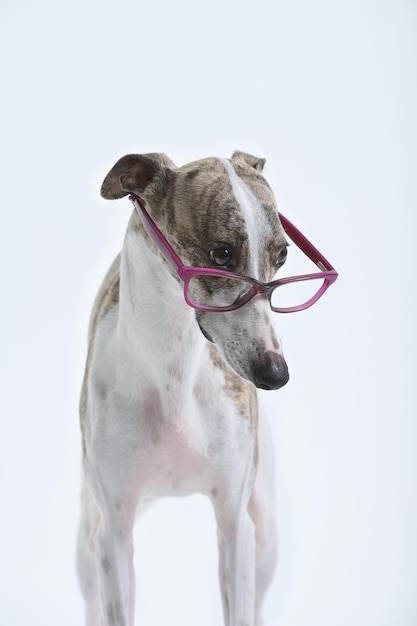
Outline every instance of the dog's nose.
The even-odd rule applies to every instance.
[[[268,351],[263,356],[260,361],[257,361],[253,368],[253,381],[256,387],[267,390],[274,390],[282,387],[289,381],[289,374],[287,365],[284,358],[280,355],[274,352]]]

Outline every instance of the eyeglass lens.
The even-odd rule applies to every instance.
[[[252,284],[248,281],[224,277],[205,275],[199,275],[192,277],[188,285],[188,298],[197,305],[216,307],[230,306],[245,295],[251,289]],[[271,304],[273,308],[283,309],[297,307],[306,303],[312,299],[322,287],[324,280],[320,278],[316,279],[286,283],[278,286],[271,292]]]

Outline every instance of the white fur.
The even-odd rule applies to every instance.
[[[262,252],[261,245],[266,235],[270,232],[270,228],[264,212],[260,203],[248,186],[239,178],[230,162],[226,159],[220,159],[227,171],[234,194],[239,206],[246,225],[246,230],[249,241],[249,247],[251,254],[251,277],[261,280],[260,270],[261,272],[260,262],[262,258]]]

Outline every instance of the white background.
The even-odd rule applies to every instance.
[[[119,157],[130,152],[165,151],[179,164],[205,156],[228,156],[237,148],[267,158],[266,176],[274,190],[281,210],[318,246],[340,272],[340,278],[318,305],[303,313],[275,318],[291,372],[291,382],[281,391],[262,394],[272,425],[275,445],[280,547],[280,564],[265,608],[266,626],[412,626],[417,624],[416,382],[416,226],[417,174],[416,4],[410,0],[349,0],[168,1],[4,0],[0,12],[1,114],[1,252],[0,625],[71,626],[84,623],[74,564],[81,459],[77,409],[85,354],[89,311],[99,282],[121,245],[131,206],[127,200],[109,203],[98,196],[102,178]],[[214,521],[208,502],[198,497],[161,502],[136,527],[137,624],[151,626],[166,624],[210,626],[221,623]]]

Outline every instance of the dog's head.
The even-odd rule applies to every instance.
[[[270,282],[285,260],[287,243],[279,218],[273,194],[262,173],[265,161],[242,152],[235,152],[230,160],[211,158],[200,160],[179,168],[164,154],[128,155],[118,161],[104,180],[101,191],[103,198],[114,199],[133,193],[141,197],[151,215],[184,263],[190,266],[222,269],[265,282]],[[228,364],[242,377],[265,389],[278,389],[288,381],[288,370],[277,338],[271,323],[269,301],[259,294],[241,308],[226,312],[196,310],[196,319],[205,337],[214,343]],[[196,298],[210,301],[213,306],[221,306],[230,295],[226,290],[236,290],[235,297],[239,296],[239,283],[218,284],[214,291],[209,281],[199,278],[189,287],[195,291]]]

